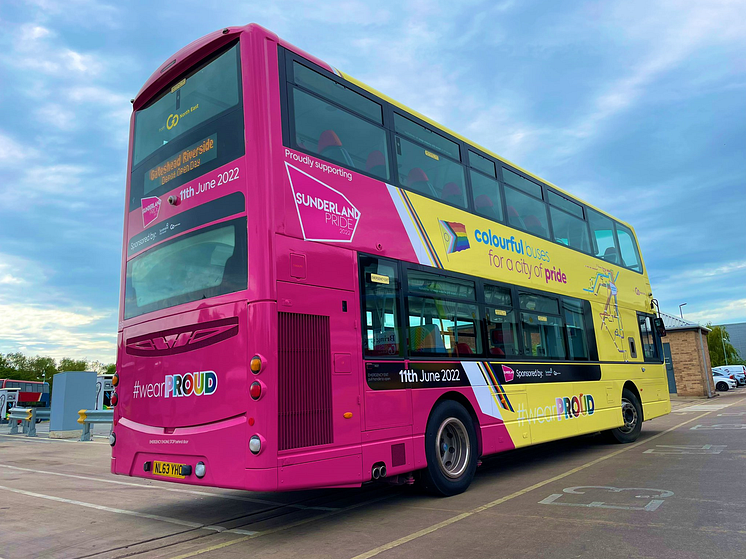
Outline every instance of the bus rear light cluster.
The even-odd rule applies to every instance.
[[[112,432],[109,436],[109,443],[112,447],[115,446],[116,442],[116,437],[114,432]]]
[[[118,373],[115,373],[111,381],[113,387],[114,387],[118,386],[119,382],[119,377]]]
[[[257,455],[261,452],[262,446],[262,438],[258,435],[253,435],[249,442],[249,448],[253,455]]]
[[[261,372],[263,364],[262,359],[259,355],[255,355],[250,362],[250,368],[253,374],[258,374]]]
[[[118,402],[118,396],[116,392],[112,392],[111,396],[110,397],[110,402],[111,406],[116,406]]]
[[[253,400],[258,400],[262,396],[263,388],[261,383],[255,380],[250,386],[250,395]]]

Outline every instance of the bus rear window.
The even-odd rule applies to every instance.
[[[230,221],[189,233],[155,247],[127,262],[125,305],[125,318],[127,319],[146,313],[185,303],[247,289],[247,278],[246,218]]]
[[[240,97],[238,44],[166,89],[157,100],[145,108],[137,111],[135,118],[135,134],[133,152],[133,167],[160,148],[209,119],[239,104]]]

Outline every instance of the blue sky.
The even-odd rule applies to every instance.
[[[313,2],[107,2],[91,0],[4,0],[0,5],[0,351],[78,357],[113,362],[115,351],[128,123],[131,99],[156,67],[186,43],[221,27],[258,22],[292,43],[629,223],[636,228],[655,294],[664,311],[678,315],[678,305],[686,302],[684,318],[702,322],[746,322],[746,1],[512,2],[363,1]]]

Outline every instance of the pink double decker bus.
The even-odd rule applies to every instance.
[[[122,270],[114,424],[112,435],[112,473],[193,484],[260,491],[357,486],[380,477],[399,483],[419,480],[437,494],[451,495],[465,490],[473,479],[479,456],[603,429],[618,442],[635,441],[645,420],[671,411],[652,292],[632,228],[303,52],[257,25],[220,30],[186,46],[156,70],[133,101]]]

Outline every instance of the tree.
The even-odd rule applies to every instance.
[[[714,326],[708,323],[706,327],[711,330],[708,334],[707,338],[710,357],[712,367],[722,366],[728,364],[746,364],[732,344],[730,342],[730,337],[728,331],[721,326]]]
[[[4,361],[7,365],[4,372],[4,378],[19,380],[36,380],[35,375],[31,369],[29,358],[19,352],[14,353],[10,353],[5,356]]]
[[[69,358],[61,358],[58,368],[60,372],[75,371],[84,371],[88,370],[88,364],[87,360],[76,360]]]

